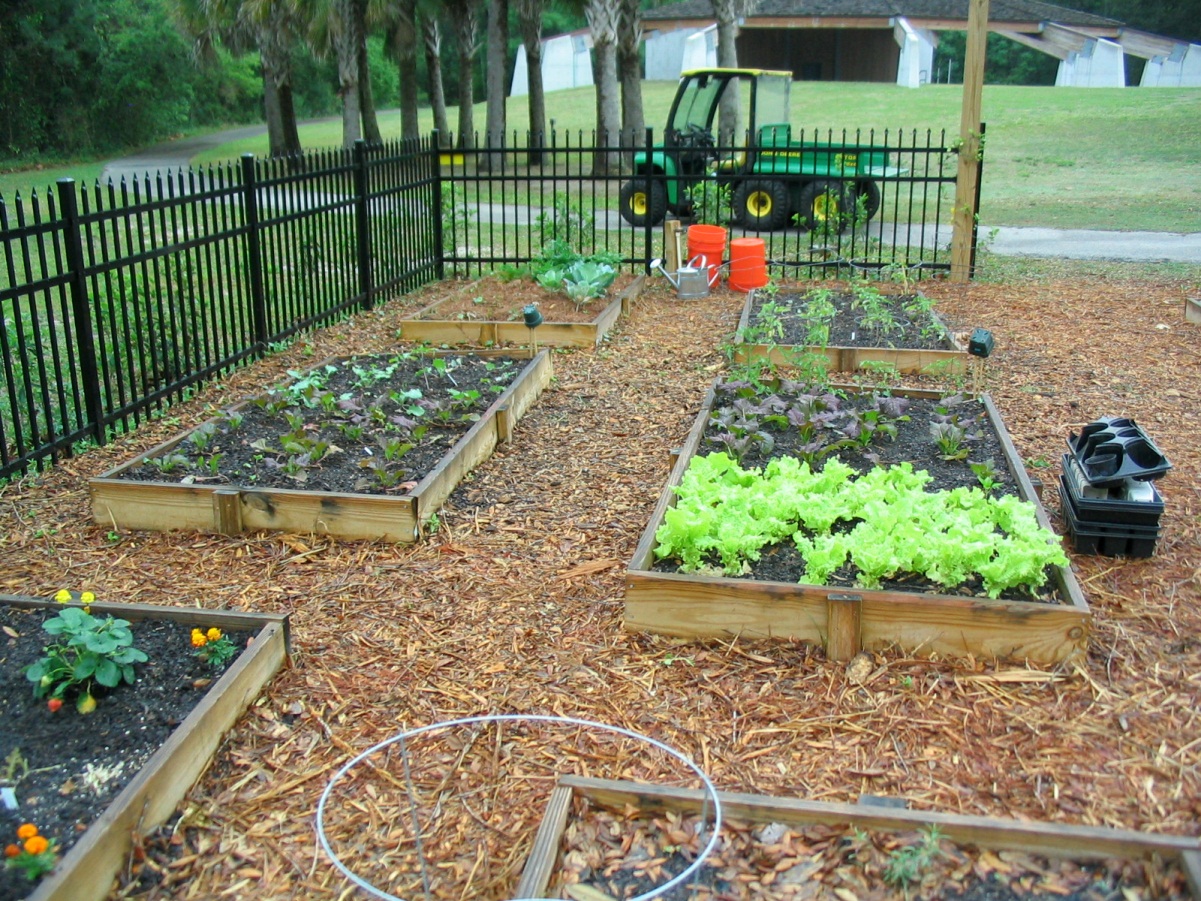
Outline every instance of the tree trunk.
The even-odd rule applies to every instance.
[[[429,84],[429,91],[435,128],[438,132],[440,145],[444,147],[448,145],[450,133],[441,66],[441,38],[439,25],[437,19],[427,13],[423,19],[422,25],[423,39]]]
[[[644,140],[645,126],[642,92],[642,75],[640,53],[642,29],[639,0],[621,0],[618,23],[616,64],[620,79],[622,112],[622,127],[621,144],[623,148],[640,147]]]
[[[475,146],[473,106],[474,102],[474,60],[478,47],[478,0],[459,0],[450,7],[457,20],[459,64],[458,146],[465,151],[472,150]]]
[[[585,10],[593,39],[593,73],[595,88],[597,118],[596,137],[598,149],[594,155],[593,170],[595,174],[607,174],[619,170],[621,154],[614,148],[620,139],[620,112],[616,63],[616,41],[618,0],[588,0]]]
[[[520,26],[527,64],[528,82],[529,131],[528,142],[529,149],[528,162],[529,166],[540,166],[542,162],[542,150],[545,141],[546,121],[546,108],[542,72],[541,20],[545,7],[545,0],[517,0]]]
[[[738,31],[737,18],[745,14],[753,3],[748,0],[711,0],[717,23],[717,64],[723,68],[738,68],[738,59],[736,41]],[[737,90],[724,91],[719,104],[719,127],[718,146],[729,147],[742,137],[734,134],[738,126],[740,99]]]
[[[488,148],[501,148],[505,146],[508,61],[507,57],[509,38],[509,0],[490,0],[488,8],[488,25],[486,73],[486,93],[487,105],[485,143]],[[505,153],[498,152],[488,154],[481,162],[486,170],[492,172],[503,172],[505,168]]]
[[[418,111],[416,0],[398,0],[396,7],[398,20],[394,38],[394,47],[398,66],[402,141],[417,140],[420,136]]]
[[[264,97],[264,114],[269,142],[269,154],[272,158],[285,155],[284,142],[284,131],[279,94],[274,78],[264,69],[263,77]]]
[[[293,155],[301,152],[293,101],[291,56],[290,51],[293,38],[292,24],[286,9],[273,7],[268,18],[255,27],[255,44],[259,51],[264,83],[264,102],[269,141],[269,152],[272,157]]]
[[[284,153],[288,156],[297,156],[302,153],[294,104],[294,94],[290,81],[278,87],[279,105],[284,131]]]
[[[356,29],[359,35],[358,48],[358,59],[360,106],[363,135],[367,142],[373,144],[383,143],[378,121],[371,83],[367,49],[366,0],[356,0],[354,7],[356,19]]]
[[[339,80],[339,93],[342,103],[342,122],[343,146],[350,149],[360,137],[359,46],[360,38],[357,33],[354,9],[357,0],[336,0],[334,8],[335,21],[331,30],[331,40],[337,61]]]

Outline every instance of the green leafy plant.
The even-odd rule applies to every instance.
[[[969,461],[968,465],[976,476],[984,492],[990,492],[1000,485],[1000,474],[992,458],[988,458],[982,461],[976,462]]]
[[[81,713],[90,713],[97,705],[92,691],[95,684],[110,689],[124,682],[131,684],[135,681],[135,664],[147,661],[147,655],[135,647],[128,621],[109,616],[99,619],[80,607],[68,607],[44,623],[43,630],[60,640],[43,648],[44,656],[24,669],[27,679],[35,684],[35,696],[62,699],[69,693],[78,693],[76,708]]]
[[[884,878],[887,884],[904,888],[920,881],[938,856],[942,854],[940,843],[944,835],[936,824],[921,832],[918,843],[899,847],[890,852],[888,863],[885,869]]]
[[[694,224],[704,224],[722,226],[730,222],[733,216],[732,207],[732,191],[730,185],[718,183],[715,179],[702,179],[688,190],[687,195],[691,205],[691,219]]]

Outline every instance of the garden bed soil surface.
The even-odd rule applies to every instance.
[[[1053,860],[1021,852],[984,850],[959,844],[928,830],[896,833],[817,824],[804,827],[773,823],[758,825],[725,819],[717,847],[690,878],[659,896],[668,901],[720,901],[744,898],[773,898],[803,901],[852,898],[861,901],[1020,901],[1035,899],[1067,901],[1129,901],[1133,898],[1184,901],[1191,898],[1184,873],[1177,864],[1114,859],[1085,861]],[[551,897],[590,901],[626,898],[655,890],[693,864],[711,835],[711,823],[692,815],[669,812],[656,817],[632,811],[617,813],[577,801],[577,812],[567,824],[560,847],[563,862],[551,884]]]
[[[918,295],[882,293],[883,306],[890,315],[889,329],[882,331],[865,324],[863,308],[856,307],[854,294],[836,289],[827,296],[835,312],[829,323],[829,335],[825,342],[812,341],[810,331],[812,321],[804,315],[811,294],[782,289],[773,295],[760,289],[754,295],[749,322],[752,327],[761,327],[765,324],[761,314],[765,305],[772,307],[771,320],[778,324],[780,334],[772,336],[772,343],[783,346],[804,346],[820,343],[830,347],[880,347],[929,350],[954,349],[942,323],[923,306],[913,312],[905,309],[912,303]]]
[[[117,478],[128,480],[389,495],[402,495],[433,469],[525,366],[526,361],[505,357],[451,355],[434,358],[419,354],[360,357],[339,363],[320,364],[298,381],[302,383],[331,369],[319,388],[336,400],[336,406],[296,400],[286,386],[274,395],[294,398],[279,409],[249,403],[239,406],[236,423],[226,415],[215,418],[215,427],[202,444],[191,437],[176,445],[167,456],[181,456],[185,461],[166,469],[161,458],[124,470]],[[302,446],[288,447],[296,438],[325,445],[328,449],[318,458]],[[444,370],[429,372],[434,359],[443,360]],[[306,454],[314,460],[310,464],[289,465]],[[303,426],[289,422],[288,416],[300,416]]]
[[[64,855],[206,694],[207,689],[233,661],[217,669],[195,658],[188,624],[166,621],[139,621],[132,624],[135,646],[146,653],[150,661],[137,665],[137,683],[95,692],[98,707],[89,715],[78,714],[71,698],[53,714],[43,699],[37,699],[22,670],[42,656],[42,647],[54,640],[41,626],[56,611],[22,610],[0,603],[0,758],[14,766],[19,759],[29,767],[16,788],[20,811],[0,810],[0,844],[10,844],[20,823],[33,822],[42,834],[57,841],[60,853]],[[0,867],[0,901],[24,898],[34,885],[16,871]],[[252,632],[229,632],[228,637],[238,647],[244,646]]]
[[[584,323],[593,321],[607,305],[634,281],[636,275],[624,271],[619,273],[604,295],[577,307],[563,291],[551,291],[524,277],[505,281],[494,275],[475,280],[452,280],[422,288],[415,296],[423,309],[410,315],[425,320],[456,320],[490,322],[514,322],[522,320],[525,305],[536,304],[545,323]]]
[[[0,487],[5,590],[47,595],[65,583],[147,603],[171,604],[181,597],[203,597],[213,606],[292,613],[294,665],[274,679],[269,698],[240,720],[171,829],[147,837],[146,898],[229,897],[337,899],[350,888],[313,840],[313,813],[329,776],[352,756],[403,729],[496,710],[572,714],[652,734],[695,759],[721,789],[852,802],[862,793],[899,796],[924,809],[1198,835],[1201,831],[1201,589],[1200,383],[1196,328],[1183,324],[1181,297],[1200,293],[1198,283],[1090,278],[1001,284],[921,283],[954,331],[987,326],[997,339],[984,379],[1028,468],[1045,483],[1044,504],[1056,512],[1055,470],[1068,433],[1103,415],[1132,414],[1176,466],[1158,485],[1166,503],[1160,543],[1148,560],[1070,555],[1095,617],[1089,653],[1071,666],[1050,670],[977,661],[917,660],[894,654],[864,655],[855,669],[832,664],[810,646],[728,640],[684,641],[622,631],[624,570],[707,390],[724,365],[721,345],[735,330],[746,296],[726,291],[683,303],[656,281],[604,346],[555,356],[556,378],[517,433],[452,494],[430,539],[410,547],[263,532],[236,536],[117,531],[89,519],[86,481],[317,359],[391,350],[408,298],[330,327],[205,389],[131,435],[58,465],[46,474]],[[536,833],[550,787],[529,782],[529,800],[508,805],[504,833],[525,838]],[[363,819],[334,839],[352,842],[373,820],[374,800],[362,796]],[[600,768],[563,745],[555,761],[565,771]]]

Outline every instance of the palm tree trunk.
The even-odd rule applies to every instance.
[[[640,146],[644,140],[645,124],[641,86],[642,80],[640,49],[642,34],[639,0],[621,0],[618,23],[617,44],[617,68],[620,80],[622,111],[622,127],[621,146],[626,149]]]
[[[362,39],[356,28],[356,18],[354,10],[357,0],[336,0],[334,13],[336,18],[335,26],[332,31],[332,41],[337,61],[339,80],[339,93],[342,103],[342,121],[343,147],[350,148],[361,137],[359,75],[359,45]]]
[[[429,91],[435,127],[439,134],[439,140],[442,146],[446,146],[450,133],[441,66],[441,38],[439,25],[437,19],[427,13],[422,22],[423,41],[429,81]]]
[[[398,66],[401,120],[401,141],[415,140],[421,136],[418,115],[417,44],[416,15],[416,0],[398,0],[396,7],[398,19],[394,37],[394,47]]]
[[[620,168],[620,153],[609,149],[620,141],[620,120],[616,55],[618,0],[588,0],[585,10],[593,40],[593,73],[596,96],[597,124],[597,150],[594,155],[593,171],[598,174],[607,174]]]
[[[545,0],[517,0],[520,26],[527,64],[528,82],[529,131],[528,142],[529,149],[528,160],[529,166],[540,166],[542,162],[542,150],[545,141],[546,119],[546,105],[542,69],[541,21],[545,6]]]
[[[459,60],[458,146],[464,150],[471,150],[475,146],[474,123],[474,60],[478,47],[478,22],[477,18],[478,0],[457,0],[451,7],[452,12],[457,18],[457,28]]]
[[[485,141],[488,148],[503,148],[505,144],[506,118],[506,94],[508,67],[507,57],[509,38],[509,0],[489,0],[488,15],[487,59],[485,70],[487,107]],[[505,155],[502,151],[488,154],[481,162],[486,170],[492,172],[503,172],[505,168]]]

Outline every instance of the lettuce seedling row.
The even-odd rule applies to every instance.
[[[895,648],[907,653],[958,657],[1005,658],[1044,664],[1058,663],[1084,653],[1092,616],[1079,586],[1068,566],[1049,566],[1049,584],[1032,599],[993,598],[926,588],[864,588],[851,585],[816,585],[692,572],[667,571],[657,564],[658,531],[677,502],[676,492],[693,457],[714,450],[704,439],[719,387],[715,381],[680,453],[673,471],[628,566],[625,599],[625,627],[686,638],[769,639],[800,641],[823,646],[830,659],[847,660],[862,650]],[[989,427],[1003,453],[997,464],[1021,499],[1033,503],[1037,522],[1049,530],[1051,525],[991,398],[980,396]],[[895,397],[938,398],[932,391],[893,391]]]

